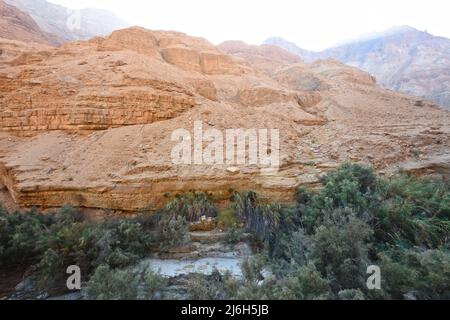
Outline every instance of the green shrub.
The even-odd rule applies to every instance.
[[[302,267],[298,270],[297,280],[298,282],[297,294],[301,300],[324,300],[330,298],[331,296],[330,286],[328,280],[324,279],[320,273],[313,264],[309,264]]]
[[[86,291],[88,299],[95,300],[137,300],[139,293],[139,279],[133,271],[116,271],[111,269],[105,265],[100,265],[97,269],[87,284]]]
[[[296,199],[298,204],[303,205],[307,205],[311,204],[312,198],[313,198],[313,194],[307,189],[303,187],[299,187],[297,190],[296,195]]]
[[[448,235],[450,232],[450,191],[447,185],[440,183],[423,180],[408,176],[403,175],[386,182],[384,193],[381,195],[385,198],[378,210],[374,210],[374,218],[377,227],[375,231],[379,236],[379,241],[399,243],[405,240],[412,245],[423,245],[430,248],[443,245],[448,241]]]
[[[236,225],[233,225],[228,228],[225,235],[225,242],[229,244],[236,244],[240,242],[244,239],[244,234],[243,230]]]
[[[36,210],[31,210],[26,212],[17,212],[10,214],[3,213],[0,219],[1,239],[1,246],[0,266],[12,268],[37,263],[48,248],[44,246],[50,233],[49,229],[54,222],[54,217],[39,214]]]
[[[308,260],[307,255],[311,244],[311,240],[301,228],[296,231],[284,233],[277,233],[277,237],[274,237],[269,247],[267,253],[272,262],[271,266],[274,273],[278,276],[289,276],[296,272],[299,267],[306,264]]]
[[[348,290],[343,290],[338,293],[339,299],[342,300],[366,300],[364,293],[361,290],[357,289],[346,289]]]
[[[257,255],[242,264],[243,280],[215,272],[209,276],[196,275],[188,283],[188,294],[195,299],[329,299],[353,300],[372,299],[450,299],[450,190],[447,184],[402,175],[389,179],[378,178],[371,169],[364,166],[347,164],[323,178],[324,186],[318,193],[299,188],[296,203],[289,205],[275,204],[253,192],[233,194],[233,208],[219,212],[218,223],[227,229],[227,242],[234,243],[242,238],[241,225],[254,236]],[[43,215],[34,210],[9,214],[0,208],[0,268],[29,267],[37,272],[43,284],[65,277],[65,267],[74,264],[79,265],[87,276],[94,274],[88,284],[88,294],[94,299],[161,299],[161,288],[166,285],[166,280],[151,272],[139,272],[124,268],[135,265],[152,252],[185,244],[190,241],[188,221],[198,220],[202,216],[213,216],[218,212],[208,195],[192,193],[178,196],[168,205],[154,214],[143,213],[136,218],[115,220],[99,223],[84,221],[78,211],[69,207],[62,208],[57,214]],[[366,286],[368,264],[381,266],[382,290],[369,291]]]
[[[332,298],[332,294],[327,280],[323,278],[313,265],[309,265],[299,269],[295,276],[278,279],[270,275],[263,278],[257,268],[252,271],[257,273],[240,280],[234,278],[229,274],[222,275],[216,271],[211,276],[198,275],[192,276],[188,282],[188,290],[189,298],[195,300],[257,300],[320,300]]]
[[[189,233],[189,226],[184,216],[177,215],[173,215],[162,213],[158,220],[156,229],[155,234],[155,240],[161,250],[165,250],[169,249],[173,247],[184,245],[191,241]]]
[[[210,196],[205,193],[197,192],[189,193],[176,195],[172,201],[166,206],[165,211],[169,214],[176,216],[180,215],[190,222],[195,222],[200,220],[200,218],[204,216],[209,217],[217,217],[217,208],[213,203]]]
[[[450,253],[447,249],[441,248],[441,250],[426,250],[414,249],[404,250],[396,248],[380,253],[381,263],[380,267],[383,271],[383,289],[387,293],[389,298],[398,299],[450,299]]]
[[[137,222],[132,220],[112,221],[104,223],[96,223],[84,221],[77,211],[69,207],[64,207],[56,213],[47,215],[40,214],[35,211],[4,215],[0,218],[1,238],[1,252],[0,267],[11,268],[18,266],[24,267],[35,265],[40,279],[40,283],[44,286],[56,281],[61,281],[65,276],[65,268],[70,265],[77,265],[88,274],[95,270],[100,264],[107,264],[114,268],[127,266],[135,263],[149,253],[153,241],[149,233]]]
[[[341,185],[344,181],[348,181],[355,182],[358,188],[358,191],[364,194],[369,192],[375,189],[377,184],[378,179],[373,169],[367,166],[359,164],[346,163],[341,166],[336,170],[329,173],[324,177],[323,181],[324,185],[329,187],[331,189],[333,185],[337,186]]]
[[[57,212],[55,216],[56,223],[62,225],[69,225],[75,223],[80,223],[84,221],[83,215],[81,214],[79,210],[68,205],[66,205],[57,211]]]
[[[167,285],[167,281],[159,275],[151,271],[146,270],[140,271],[135,271],[130,269],[122,270],[115,270],[110,268],[106,265],[100,265],[97,269],[87,284],[86,289],[87,298],[93,300],[149,300],[158,298],[157,293],[159,290]]]
[[[55,282],[61,282],[66,277],[65,272],[65,268],[70,265],[78,265],[86,275],[90,275],[99,265],[106,264],[113,268],[120,268],[135,264],[147,254],[151,244],[148,234],[142,230],[139,224],[131,221],[121,221],[102,224],[88,223],[75,223],[70,225],[66,225],[57,230],[49,237],[46,244],[49,249],[45,253],[37,265],[41,282],[43,286],[47,286]]]
[[[360,165],[346,164],[326,176],[323,181],[324,187],[319,193],[313,194],[303,189],[298,189],[297,204],[302,226],[309,234],[313,233],[315,228],[322,224],[324,212],[340,208],[350,208],[373,228],[377,246],[387,244],[423,245],[430,248],[443,245],[448,241],[448,235],[450,231],[450,193],[448,185],[403,175],[387,180],[377,178],[371,169]]]
[[[40,261],[37,265],[38,273],[39,285],[43,287],[52,284],[57,281],[62,281],[65,276],[65,269],[68,265],[64,265],[65,257],[61,253],[56,251],[52,249],[48,249],[42,257]]]
[[[212,274],[208,276],[200,275],[201,274],[193,275],[188,281],[188,291],[189,299],[196,300],[223,300],[229,298],[227,295],[224,281],[226,277],[230,277],[229,275],[223,276],[221,274],[218,270],[213,270]]]
[[[367,205],[365,195],[369,194],[375,190],[377,186],[377,178],[372,168],[356,164],[345,164],[338,169],[338,170],[331,172],[323,178],[324,188],[321,192],[323,203],[326,207],[330,204],[326,199],[330,199],[334,208],[338,207],[343,208],[349,207],[356,208],[365,208]]]
[[[366,281],[366,268],[369,263],[367,242],[372,234],[371,228],[363,221],[358,218],[352,211],[347,210],[338,210],[327,214],[324,223],[316,229],[315,234],[311,236],[311,246],[308,258],[314,261],[321,273],[332,279],[332,286],[338,291],[346,289],[362,288]]]
[[[161,289],[162,289],[168,285],[168,280],[162,276],[158,273],[148,270],[144,270],[141,274],[142,280],[143,278],[143,283],[142,287],[143,289],[143,293],[141,297],[143,296],[145,300],[154,300],[163,299],[164,295],[161,293]]]
[[[217,216],[217,223],[219,227],[225,229],[225,230],[231,227],[233,227],[240,224],[240,221],[236,213],[233,209],[226,209],[220,211]]]
[[[300,267],[298,267],[294,274],[278,278],[268,277],[260,287],[259,292],[265,292],[264,295],[270,299],[279,300],[324,300],[333,298],[328,280],[324,278],[312,263]]]
[[[267,261],[266,257],[263,255],[256,255],[252,257],[245,260],[244,261],[241,266],[242,272],[247,283],[248,282],[258,282],[264,280],[263,273],[265,266],[266,268]]]
[[[244,193],[234,193],[233,198],[236,213],[244,222],[247,230],[256,236],[256,238],[262,241],[268,240],[273,231],[274,232],[279,225],[282,210],[280,204],[271,204],[264,198],[262,198],[253,192],[248,192]]]

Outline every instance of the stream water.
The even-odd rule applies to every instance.
[[[141,267],[147,267],[151,270],[157,272],[166,277],[174,277],[191,274],[199,274],[210,275],[213,271],[215,269],[222,273],[230,272],[232,276],[240,278],[242,277],[241,265],[245,258],[233,256],[231,253],[229,256],[215,257],[208,257],[195,260],[180,260],[170,259],[166,260],[158,259],[147,259],[141,263]]]

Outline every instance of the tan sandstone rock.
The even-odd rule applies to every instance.
[[[10,50],[8,56],[0,60],[0,183],[6,187],[5,193],[19,206],[57,207],[67,204],[88,208],[106,208],[115,210],[134,211],[152,204],[163,205],[166,192],[201,190],[214,193],[220,198],[228,198],[230,190],[255,190],[281,200],[291,200],[298,185],[318,186],[322,175],[337,164],[351,160],[370,164],[387,173],[396,171],[404,163],[434,159],[427,169],[444,168],[436,163],[450,148],[450,116],[448,112],[426,103],[419,108],[414,98],[382,89],[369,74],[333,61],[320,61],[307,65],[276,49],[244,46],[242,50],[234,45],[229,54],[224,46],[219,50],[205,40],[191,37],[181,33],[130,28],[113,33],[110,37],[69,43],[59,48],[38,48],[34,45],[20,44],[20,50]],[[229,129],[278,129],[280,133],[280,167],[261,170],[261,166],[224,163],[175,165],[171,155],[176,142],[172,141],[172,133],[181,128],[193,134],[195,121],[201,121],[205,130],[212,128],[223,134]]]

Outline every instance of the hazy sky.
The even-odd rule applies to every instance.
[[[421,30],[426,30],[433,34],[450,38],[450,1],[445,0],[295,0],[148,0],[48,0],[75,9],[90,7],[109,9],[125,20],[134,25],[138,25],[151,29],[173,30],[185,32],[190,35],[204,37],[215,44],[228,40],[242,40],[250,44],[259,44],[267,38],[273,36],[280,36],[297,43],[301,47],[311,50],[321,50],[362,34],[377,31],[382,31],[393,26],[409,25]]]

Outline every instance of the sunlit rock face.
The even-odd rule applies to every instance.
[[[165,193],[198,190],[211,192],[222,198],[227,198],[231,190],[254,190],[281,200],[291,200],[298,185],[317,186],[323,173],[346,161],[361,161],[375,166],[379,171],[394,172],[405,164],[443,158],[449,147],[450,120],[448,112],[425,102],[418,106],[417,99],[380,88],[371,75],[333,60],[326,60],[308,64],[279,48],[247,46],[243,42],[217,48],[205,40],[176,32],[152,31],[141,28],[131,28],[114,32],[109,36],[67,43],[57,48],[8,40],[0,40],[6,53],[0,57],[0,179],[3,195],[19,206],[57,207],[66,204],[83,207],[133,211],[152,204],[162,205]],[[202,133],[214,132],[225,136],[227,129],[275,129],[279,131],[279,166],[274,170],[264,170],[257,164],[227,162],[174,164],[171,153],[177,142],[172,140],[173,132],[182,129],[190,133],[195,143],[194,127],[199,121],[202,125]],[[199,150],[206,153],[209,144],[206,140]],[[268,155],[276,151],[267,149]]]

